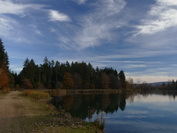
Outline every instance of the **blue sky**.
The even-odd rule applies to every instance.
[[[82,62],[80,61],[90,62],[95,67],[113,67],[119,71],[124,70],[127,77],[133,78],[135,82],[147,82],[166,81],[174,79],[177,79],[177,36],[177,0],[36,0],[0,0],[0,37],[3,41],[10,60],[10,68],[15,71],[19,72],[22,68],[24,60],[27,58],[33,58],[37,64],[42,63],[45,56],[46,56],[51,60],[59,60],[60,62],[73,61]]]

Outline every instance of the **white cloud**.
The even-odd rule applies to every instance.
[[[83,4],[86,3],[87,0],[73,0],[75,1],[79,4]]]
[[[177,6],[177,1],[175,0],[157,0],[157,1],[160,5],[164,5],[167,6],[165,5],[170,6]]]
[[[33,9],[40,9],[45,6],[41,5],[35,4],[23,4],[15,3],[9,0],[0,0],[0,14],[11,14],[20,15],[24,15],[25,11]]]
[[[0,7],[1,11],[0,9],[0,14],[8,14],[6,13],[11,14],[19,14],[23,13],[25,8],[29,6],[26,5],[18,4],[13,3],[9,1],[3,1],[1,0],[0,3]]]
[[[4,37],[9,36],[11,36],[15,30],[15,26],[19,25],[18,24],[16,21],[8,17],[1,15],[0,16],[0,35]]]
[[[75,41],[78,46],[79,44],[79,48],[84,49],[84,48],[93,47],[99,45],[101,45],[103,41],[103,40],[110,41],[112,37],[111,32],[111,27],[104,22],[96,23],[98,22],[94,22],[93,23],[92,18],[86,18],[85,17],[85,21],[83,25],[83,29],[82,30],[78,32],[74,39],[74,41]],[[91,19],[91,21],[89,20]]]
[[[36,4],[28,4],[22,3],[18,1],[6,0],[0,0],[0,33],[1,37],[6,38],[9,40],[11,40],[11,39],[16,42],[29,42],[29,38],[28,40],[25,36],[24,27],[26,30],[27,26],[25,27],[22,26],[24,25],[22,21],[20,21],[14,17],[9,16],[8,14],[15,15],[19,15],[17,16],[23,17],[30,13],[28,12],[39,10],[43,10],[44,5]],[[37,34],[41,34],[39,30],[35,30],[36,35]]]
[[[125,7],[126,3],[124,0],[106,0],[108,1],[102,0],[98,0],[100,1],[95,2],[95,5],[92,4],[92,11],[88,14],[84,14],[84,16],[77,17],[78,25],[68,27],[65,28],[65,31],[69,31],[70,32],[63,35],[63,33],[59,35],[60,46],[62,43],[62,47],[73,48],[79,49],[83,49],[87,48],[101,45],[107,42],[114,43],[117,38],[118,38],[115,31],[116,30],[120,27],[121,27],[122,23],[120,19],[118,19],[118,16],[121,10]]]
[[[39,30],[37,25],[33,24],[29,26],[31,27],[31,28],[35,34],[39,35],[43,35],[41,31]]]
[[[169,62],[167,67],[165,62],[162,62],[158,64],[148,63],[148,67],[146,69],[142,69],[134,71],[129,71],[129,68],[126,72],[126,76],[129,77],[133,78],[136,83],[138,82],[140,83],[145,82],[150,83],[155,82],[168,81],[177,80],[177,76],[175,74],[177,71],[175,70],[176,68],[177,67],[173,65],[173,62]]]
[[[158,32],[166,30],[168,28],[172,27],[177,26],[177,1],[173,0],[156,0],[156,4],[151,7],[151,10],[150,10],[146,19],[142,20],[142,25],[137,26],[138,32],[138,34],[154,34]]]
[[[10,19],[6,17],[2,17],[1,15],[0,22],[0,26],[1,28],[0,29],[4,29],[2,28],[7,29],[13,29],[13,28],[9,22],[13,23],[14,22]]]
[[[1,15],[0,13],[0,37],[5,38],[3,39],[13,40],[13,42],[18,42],[29,43],[29,39],[26,38],[25,35],[24,31],[20,30],[20,29],[24,28],[23,27],[19,22],[14,19],[11,18],[4,15]]]
[[[21,71],[22,71],[23,67],[19,65],[10,65],[10,70],[12,70],[18,73]]]
[[[125,7],[126,3],[124,0],[103,0],[99,2],[98,1],[99,9],[98,10],[102,11],[100,13],[104,16],[116,15],[117,14]],[[99,12],[98,13],[99,15]]]
[[[141,64],[131,64],[126,66],[128,67],[126,68],[144,68],[148,66]]]
[[[60,11],[53,10],[49,10],[49,13],[50,21],[69,21],[72,19],[68,18],[70,17],[65,14],[58,12]]]
[[[128,58],[129,59],[140,58],[149,57],[153,57],[161,55],[172,55],[177,53],[177,50],[173,49],[175,50],[155,50],[147,51],[149,50],[140,49],[135,51],[126,49],[124,52],[126,53],[122,54],[112,54],[100,56],[92,56],[87,58],[88,61],[98,61],[112,59],[124,59]]]

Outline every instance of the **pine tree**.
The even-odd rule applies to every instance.
[[[6,70],[7,72],[9,65],[9,64],[7,52],[5,52],[5,49],[2,41],[0,38],[0,68]]]
[[[118,74],[121,86],[122,89],[126,89],[126,78],[123,70],[121,70],[119,74]]]
[[[7,88],[8,88],[9,76],[9,70],[8,72],[9,65],[8,67],[9,64],[7,52],[5,52],[5,49],[2,41],[0,38],[0,88],[4,88],[2,89]]]

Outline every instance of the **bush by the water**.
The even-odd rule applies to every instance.
[[[7,88],[2,88],[4,89],[0,90],[0,93],[6,94],[7,93],[10,91],[9,88],[5,87]]]
[[[50,98],[50,97],[49,93],[42,91],[31,90],[27,90],[23,92],[24,94],[24,95],[34,98],[36,100],[42,100]]]

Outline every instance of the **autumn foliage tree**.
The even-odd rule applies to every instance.
[[[8,88],[8,84],[9,80],[8,74],[5,70],[1,68],[0,71],[0,88],[5,89],[3,88]]]
[[[73,89],[74,87],[74,81],[71,74],[67,72],[64,74],[64,79],[63,84],[64,82],[64,88],[67,89]]]
[[[29,79],[25,78],[24,80],[23,78],[23,87],[26,89],[32,89],[33,87],[32,83],[31,82]]]

